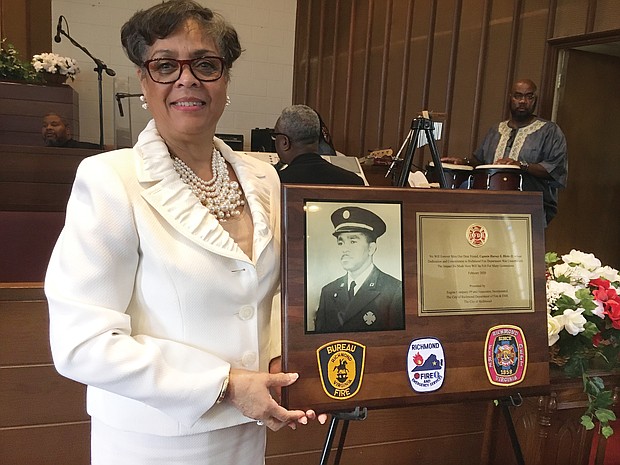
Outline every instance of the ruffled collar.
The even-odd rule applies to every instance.
[[[134,148],[138,154],[136,170],[139,182],[152,184],[143,191],[142,196],[179,232],[201,246],[216,253],[237,259],[251,261],[212,214],[203,206],[175,171],[167,146],[157,130],[154,120],[151,120],[140,134]],[[251,164],[235,153],[217,137],[214,141],[216,147],[233,168],[243,189],[246,200],[246,207],[250,208],[254,225],[253,251],[256,260],[271,237],[274,224],[268,186],[264,186],[264,177],[251,168]]]

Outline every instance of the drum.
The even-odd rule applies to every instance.
[[[469,179],[469,189],[499,190],[522,190],[522,176],[520,167],[513,165],[478,165],[473,171]]]
[[[442,163],[442,166],[447,184],[448,188],[455,189],[460,188],[464,183],[467,187],[467,182],[473,170],[472,166],[466,165],[459,165],[446,163]],[[435,167],[434,163],[432,161],[427,165],[426,176],[430,184],[431,183],[440,183],[440,177],[438,171]]]

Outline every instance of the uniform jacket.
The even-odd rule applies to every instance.
[[[245,254],[176,174],[168,151],[152,120],[140,135],[136,147],[104,153],[85,159],[79,167],[67,209],[66,223],[53,252],[46,277],[45,289],[49,304],[51,349],[58,372],[87,386],[87,408],[90,415],[119,429],[168,436],[208,431],[251,421],[227,403],[214,404],[230,367],[267,371],[269,360],[280,352],[279,330],[272,333],[269,326],[279,327],[279,309],[272,306],[279,282],[279,220],[280,212],[279,183],[273,167],[256,159],[236,154],[217,138],[214,143],[233,167],[242,185],[254,225],[253,258]]]
[[[373,270],[353,298],[349,302],[347,288],[347,276],[345,275],[333,281],[322,288],[315,324],[315,331],[320,332],[375,331],[398,329],[404,329],[404,311],[402,293],[402,282],[373,266]],[[337,316],[341,311],[341,319]]]

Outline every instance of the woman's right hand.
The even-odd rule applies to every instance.
[[[271,429],[276,431],[287,425],[294,429],[297,423],[306,424],[309,418],[315,412],[296,410],[288,410],[278,404],[271,394],[270,389],[276,389],[293,384],[300,376],[296,373],[279,373],[271,374],[231,368],[225,402],[229,402],[246,416],[258,420]]]

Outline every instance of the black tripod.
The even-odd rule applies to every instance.
[[[398,179],[394,185],[400,187],[406,187],[415,151],[418,145],[420,132],[424,131],[427,140],[431,151],[431,155],[436,169],[438,173],[439,183],[441,188],[448,188],[448,186],[443,169],[433,133],[434,129],[433,123],[427,112],[423,112],[425,116],[419,116],[412,120],[411,127],[407,136],[397,155],[388,170],[386,177],[389,176],[397,164],[401,161],[400,156],[402,151],[406,148],[405,154]]]

